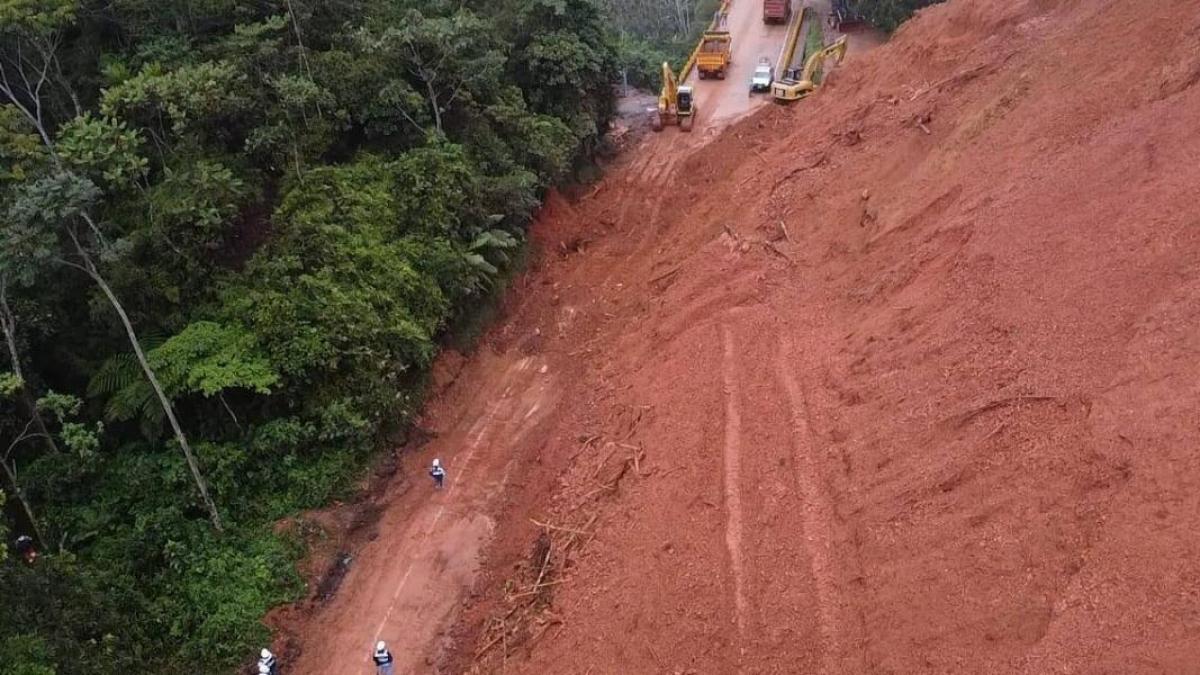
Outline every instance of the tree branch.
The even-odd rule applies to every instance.
[[[89,275],[91,274],[89,270],[83,266],[61,257],[52,257],[52,261],[56,263],[82,272]]]
[[[3,457],[0,457],[0,462],[7,462],[13,450],[21,443],[31,438],[37,437],[40,434],[28,434],[29,430],[33,425],[35,421],[31,418],[25,425],[21,433],[12,440],[4,453]]]
[[[61,166],[56,150],[47,130],[40,120],[40,113],[36,114],[16,96],[16,92],[9,81],[7,71],[0,62],[0,93],[4,94],[10,103],[16,107],[29,122],[33,125],[49,152],[52,160],[56,167]],[[24,70],[18,64],[18,70],[24,79]],[[40,102],[38,107],[40,111]]]
[[[145,376],[152,388],[173,431],[214,528],[219,532],[223,531],[223,526],[217,506],[212,498],[190,445],[175,414],[174,408],[161,385],[142,348],[136,332],[122,304],[97,268],[88,251],[84,248],[73,230],[68,226],[66,230],[82,263],[82,269],[96,283],[118,315],[137,360]]]

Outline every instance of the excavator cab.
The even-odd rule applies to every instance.
[[[677,97],[677,109],[679,115],[691,115],[692,111],[693,95],[692,87],[688,86],[683,86],[678,88]]]
[[[687,132],[691,131],[694,120],[693,93],[691,86],[680,86],[677,92],[677,115],[678,121],[681,131]]]

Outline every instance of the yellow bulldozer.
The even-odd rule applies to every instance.
[[[662,66],[663,83],[658,102],[657,110],[652,116],[652,127],[654,131],[661,131],[665,127],[671,125],[678,125],[682,131],[687,132],[691,131],[696,110],[692,87],[679,85],[677,80],[668,63],[664,62]]]
[[[805,97],[817,88],[813,78],[818,70],[822,68],[827,59],[834,58],[836,63],[840,63],[844,57],[846,50],[846,37],[843,36],[831,45],[815,52],[809,56],[801,73],[790,72],[788,77],[777,80],[772,83],[771,91],[775,100],[785,102],[792,101]]]

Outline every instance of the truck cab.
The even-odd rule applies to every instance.
[[[763,0],[763,22],[766,24],[786,24],[790,20],[792,11],[791,4],[791,0]]]

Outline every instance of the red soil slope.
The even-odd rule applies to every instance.
[[[578,529],[595,512],[594,538],[573,550],[534,628],[512,627],[508,671],[544,672],[1187,671],[1200,659],[1200,324],[1200,6],[1193,2],[957,0],[923,13],[888,46],[849,62],[818,96],[792,108],[768,110],[734,128],[664,176],[636,165],[616,173],[592,200],[551,209],[537,231],[547,252],[596,243],[532,273],[544,285],[513,318],[530,322],[533,309],[578,307],[577,323],[540,346],[549,359],[582,373],[529,471],[536,481],[502,525],[483,602],[463,617],[464,644],[453,668],[464,668],[501,630],[492,620],[523,600],[498,600],[512,563],[532,550],[537,528],[520,519],[528,513]],[[605,442],[623,437],[616,411],[644,407],[646,414],[624,442],[645,449],[641,476],[628,471],[602,502],[590,495]],[[651,168],[677,150],[660,137],[644,150]],[[480,657],[481,670],[501,664],[497,646]]]
[[[473,590],[419,670],[537,673],[1188,672],[1200,659],[1200,196],[1200,3],[1187,0],[955,0],[922,13],[883,48],[848,59],[816,96],[789,108],[770,107],[691,152],[700,138],[666,132],[647,141],[590,196],[574,204],[552,198],[534,231],[541,254],[476,363],[499,359],[497,368],[469,367],[429,413],[443,420],[468,392],[504,391],[512,363],[533,354],[556,384],[536,402],[538,424],[514,440],[481,443],[507,460],[502,496],[479,506],[495,519]]]

